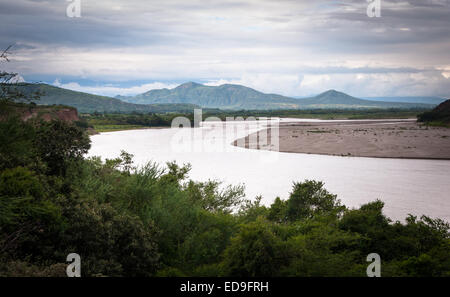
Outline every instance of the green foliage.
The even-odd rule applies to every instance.
[[[6,169],[0,173],[0,225],[4,228],[23,222],[30,220],[40,220],[47,217],[58,217],[56,208],[48,199],[41,181],[35,173],[23,167],[17,167],[12,169]]]
[[[287,221],[288,201],[284,201],[277,197],[271,206],[267,217],[269,220],[280,223],[283,223]]]
[[[66,277],[66,268],[67,264],[61,263],[53,264],[49,266],[38,266],[28,262],[18,261],[0,262],[0,277],[21,277],[25,276],[30,277]]]
[[[173,119],[179,116],[186,116],[193,121],[193,115],[191,110],[191,113],[184,114],[178,113],[168,113],[164,114],[162,113],[158,114],[154,113],[138,114],[100,114],[82,115],[82,118],[93,128],[98,131],[108,131],[130,129],[136,129],[146,127],[170,127]]]
[[[244,190],[244,186],[229,186],[223,190],[219,190],[220,182],[216,181],[212,181],[196,183],[197,182],[190,181],[186,188],[189,198],[195,203],[200,204],[203,209],[212,212],[224,212],[229,213],[242,202],[245,195]]]
[[[269,209],[263,205],[261,204],[262,198],[262,196],[258,196],[252,201],[253,200],[244,199],[241,204],[239,209],[237,218],[242,222],[246,222],[245,223],[249,222],[254,221],[259,217],[267,217],[268,215]]]
[[[35,137],[35,130],[32,126],[25,123],[17,117],[12,116],[7,118],[4,120],[0,120],[0,170],[1,170],[18,166],[23,166],[32,163],[36,160],[33,153],[35,150],[33,144],[33,140]]]
[[[83,263],[84,276],[91,276],[98,275],[119,276],[123,275],[132,276],[152,276],[158,268],[159,255],[156,240],[159,234],[152,222],[144,223],[137,217],[126,213],[121,213],[108,204],[99,204],[94,201],[78,202],[64,199],[59,202],[68,223],[63,232],[59,234],[60,243],[57,247],[55,256],[61,258],[74,251],[81,255]]]
[[[433,110],[422,113],[417,116],[419,122],[424,122],[431,125],[440,126],[445,126],[449,127],[450,125],[450,100],[447,100],[439,105],[434,109]]]
[[[321,182],[305,180],[307,181],[300,183],[294,183],[293,189],[287,202],[286,211],[287,220],[294,221],[302,219],[311,218],[316,215],[333,212],[339,212],[344,209],[341,205],[336,195],[330,194],[327,190],[323,188],[323,183]]]
[[[117,158],[101,161],[100,157],[82,158],[89,147],[89,141],[84,131],[78,126],[62,122],[23,122],[17,118],[10,117],[0,120],[0,176],[0,276],[63,276],[66,256],[74,252],[81,255],[83,276],[365,276],[367,254],[377,252],[382,258],[382,276],[450,276],[450,224],[438,219],[410,216],[403,222],[391,222],[383,213],[383,202],[377,201],[363,205],[356,209],[346,209],[334,195],[325,190],[323,183],[309,180],[295,183],[288,200],[276,198],[270,206],[262,205],[262,197],[250,200],[244,198],[244,185],[226,186],[217,181],[195,182],[188,178],[191,167],[170,162],[163,166],[152,163],[139,167],[134,165],[132,155],[123,150]]]
[[[66,169],[69,161],[76,161],[81,159],[83,155],[87,153],[90,147],[90,140],[84,131],[72,124],[68,124],[59,120],[53,120],[53,121],[41,123],[37,129],[34,141],[34,146],[42,160],[47,164],[51,174],[65,174]]]
[[[318,221],[307,221],[302,223],[298,227],[300,232],[287,239],[286,244],[286,250],[289,256],[289,261],[287,265],[281,269],[280,275],[289,276],[364,276],[365,271],[363,267],[359,267],[363,260],[364,256],[357,248],[361,238],[358,234],[354,234],[336,229],[333,225]]]
[[[268,223],[261,219],[255,221],[241,226],[238,234],[232,238],[229,247],[226,249],[223,262],[225,274],[231,276],[248,276],[253,277],[258,276],[263,277],[276,276],[278,268],[282,263],[282,259],[278,256],[283,252],[283,248],[281,240],[277,237],[271,229]]]
[[[200,276],[219,276],[221,273],[218,261],[230,242],[230,239],[236,229],[236,221],[232,216],[225,214],[211,213],[207,211],[199,211],[197,219],[198,223],[193,231],[186,238],[179,248],[179,263],[189,275]],[[208,273],[213,273],[212,275]]]

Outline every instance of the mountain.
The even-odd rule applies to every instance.
[[[430,108],[434,106],[433,104],[414,103],[392,102],[375,101],[360,99],[338,91],[334,90],[329,90],[318,95],[314,97],[298,99],[302,106],[306,106],[309,108]]]
[[[37,84],[22,83],[12,86],[25,95],[30,94],[38,91],[43,94],[39,100],[33,101],[37,104],[42,105],[63,105],[75,107],[81,113],[104,112],[108,113],[121,112],[125,113],[138,112],[142,113],[155,112],[180,112],[191,111],[199,106],[188,104],[155,104],[145,105],[128,103],[111,97],[101,96],[65,89],[45,84]]]
[[[439,105],[431,111],[423,113],[418,116],[418,121],[422,122],[435,123],[439,125],[445,125],[449,126],[450,124],[450,99],[449,99]]]
[[[447,99],[439,97],[433,96],[410,96],[408,97],[363,97],[362,99],[374,101],[394,102],[411,103],[418,103],[435,104],[439,104],[447,100]]]
[[[226,84],[219,86],[208,86],[192,82],[188,82],[173,89],[164,89],[152,90],[142,94],[132,97],[118,97],[122,100],[132,103],[146,104],[153,103],[187,103],[199,105],[206,108],[239,109],[265,109],[298,108],[298,102],[296,99],[274,94],[265,94],[244,86],[230,84]]]
[[[266,94],[241,85],[226,84],[219,86],[206,86],[201,84],[189,82],[172,89],[164,89],[152,90],[134,97],[118,96],[114,98],[73,91],[45,84],[37,84],[21,83],[13,86],[23,93],[28,94],[38,91],[44,94],[34,103],[44,105],[63,105],[75,107],[82,113],[102,112],[111,113],[119,112],[124,113],[137,112],[141,113],[156,112],[191,112],[195,108],[216,108],[232,110],[260,110],[336,108],[336,109],[355,108],[434,108],[433,104],[373,101],[356,98],[334,90],[327,91],[314,97],[297,99],[275,94]]]
[[[136,104],[165,103],[186,103],[195,104],[205,108],[238,109],[297,109],[330,108],[428,108],[435,106],[432,104],[392,102],[370,101],[353,97],[341,92],[331,90],[310,98],[302,98],[298,99],[274,94],[266,94],[241,85],[226,84],[218,86],[208,86],[192,82],[189,82],[172,89],[164,89],[152,90],[136,96],[130,97],[115,97],[128,102]]]
[[[309,105],[317,106],[324,105],[344,105],[359,106],[359,105],[372,107],[373,106],[379,105],[379,103],[375,103],[370,101],[356,98],[346,94],[342,92],[339,92],[335,90],[329,90],[318,95],[314,97],[308,98],[298,99],[302,104]]]

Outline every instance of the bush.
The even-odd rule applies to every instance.
[[[301,183],[294,183],[294,186],[287,203],[286,215],[288,220],[293,221],[299,220],[307,218],[311,218],[316,215],[333,212],[339,212],[344,209],[341,205],[336,195],[330,194],[327,190],[323,188],[324,183],[320,182],[307,180]]]
[[[223,263],[225,272],[227,276],[240,277],[244,276],[251,277],[265,277],[276,276],[283,261],[278,256],[283,250],[282,242],[277,237],[270,228],[270,224],[260,218],[257,221],[242,225],[238,234],[232,238],[230,244],[225,251]]]
[[[152,223],[144,224],[134,215],[119,213],[108,204],[99,204],[95,202],[85,202],[79,203],[75,201],[62,200],[61,205],[66,220],[66,227],[59,237],[59,243],[56,250],[55,258],[60,258],[74,252],[80,254],[83,267],[84,276],[104,275],[111,276],[151,276],[156,272],[159,262],[159,254],[157,248],[157,242],[158,232]]]
[[[33,264],[27,262],[21,261],[11,261],[4,263],[0,262],[0,277],[66,277],[66,263],[61,263],[53,264],[49,266],[37,266]]]
[[[75,126],[76,125],[66,123],[60,120],[55,120],[48,122],[43,122],[38,126],[34,140],[34,146],[37,150],[38,155],[48,166],[50,175],[65,175],[68,164],[70,161],[81,160],[83,155],[87,153],[90,147],[90,139],[83,130]]]

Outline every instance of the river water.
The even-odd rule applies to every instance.
[[[408,213],[442,218],[450,222],[450,160],[389,159],[285,153],[273,151],[264,151],[235,147],[230,144],[236,139],[262,129],[266,123],[258,122],[242,124],[242,122],[208,122],[197,128],[177,128],[133,130],[103,133],[91,136],[92,147],[88,155],[106,158],[119,157],[121,149],[133,154],[136,165],[143,165],[147,162],[152,161],[163,164],[168,161],[175,161],[180,164],[189,163],[193,166],[189,176],[192,180],[203,181],[214,178],[226,184],[245,184],[247,199],[262,195],[264,204],[269,205],[277,196],[287,199],[293,182],[311,179],[323,181],[327,190],[335,194],[347,207],[358,207],[362,204],[378,199],[385,202],[385,214],[394,220],[404,220]],[[282,118],[281,122],[300,121]],[[301,120],[316,122],[320,120]]]

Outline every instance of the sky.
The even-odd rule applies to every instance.
[[[380,0],[380,17],[369,17],[367,11],[370,0],[185,0],[146,0],[0,0],[0,49],[13,44],[9,63],[0,63],[0,70],[17,72],[26,82],[43,82],[70,89],[109,96],[138,94],[152,89],[173,88],[184,82],[192,81],[209,85],[218,85],[226,83],[241,84],[264,92],[303,97],[334,89],[359,97],[406,96],[433,96],[450,97],[450,0]],[[68,17],[66,8],[75,1],[80,1],[80,17]]]

